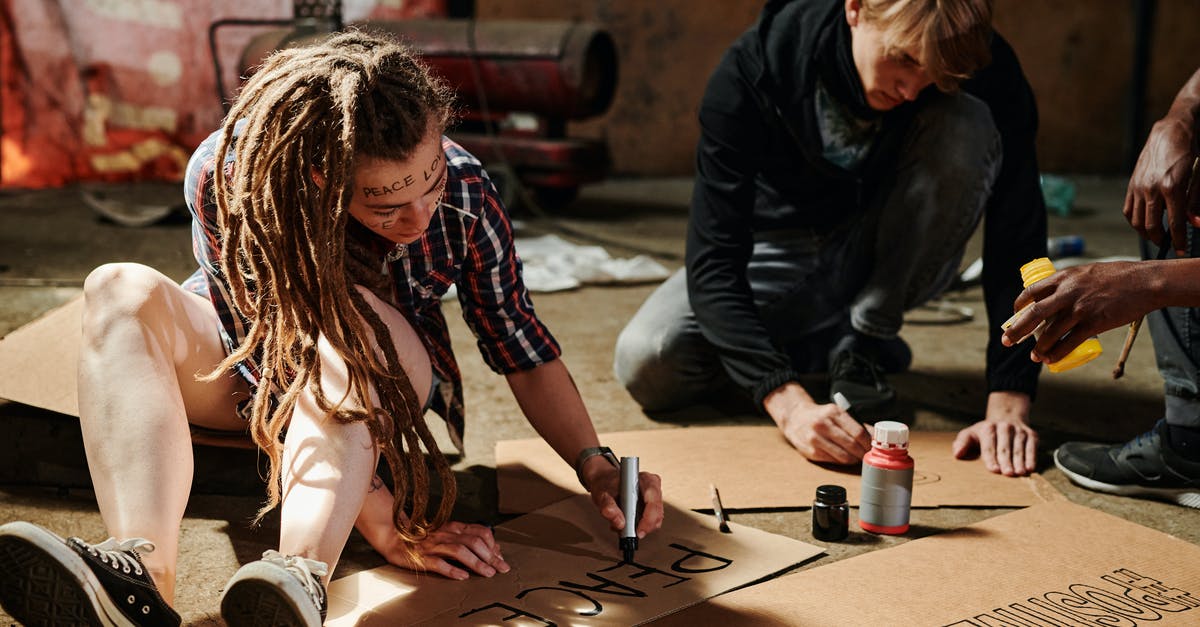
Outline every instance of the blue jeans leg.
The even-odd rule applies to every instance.
[[[980,221],[1001,165],[1000,137],[986,104],[972,96],[962,93],[954,95],[940,94],[918,114],[902,147],[892,182],[868,222],[874,233],[873,261],[869,276],[849,307],[852,327],[866,335],[883,338],[896,337],[902,325],[904,312],[934,298],[949,286],[958,270],[966,243]]]
[[[1164,381],[1165,405],[1165,420],[1169,424],[1200,429],[1200,308],[1171,307],[1155,311],[1147,315],[1146,323],[1151,333],[1158,369]],[[1187,228],[1187,247],[1192,257],[1200,256],[1200,243],[1195,235],[1195,230],[1190,224]],[[1154,259],[1157,252],[1152,243],[1141,240],[1143,258]],[[1176,257],[1172,249],[1168,254],[1167,259]]]
[[[713,347],[702,335],[688,300],[685,269],[680,269],[655,290],[646,300],[618,337],[614,353],[614,376],[646,411],[663,411],[676,409],[702,401],[714,392],[731,384]]]

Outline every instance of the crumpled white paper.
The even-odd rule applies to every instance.
[[[537,237],[519,237],[515,239],[515,246],[524,266],[524,282],[531,292],[550,292],[577,288],[582,285],[611,284],[627,284],[663,280],[669,276],[669,271],[657,261],[645,255],[639,255],[629,258],[613,258],[602,246],[574,244],[556,235],[550,234]]]
[[[638,255],[628,258],[614,258],[601,246],[574,244],[556,235],[549,234],[537,237],[516,237],[513,244],[523,264],[523,276],[526,287],[532,292],[551,292],[575,289],[585,285],[633,284],[665,280],[671,272],[657,261],[646,255]],[[450,298],[453,294],[453,285],[451,291],[443,298]]]

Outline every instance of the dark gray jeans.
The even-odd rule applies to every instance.
[[[827,353],[847,323],[868,336],[895,338],[902,325],[904,312],[927,301],[948,287],[958,272],[965,245],[979,222],[1001,162],[1000,138],[986,104],[963,93],[936,98],[917,115],[901,149],[891,187],[878,193],[872,207],[863,216],[827,234],[799,231],[757,233],[747,275],[761,319],[777,345],[787,352],[797,372],[822,372],[828,368]],[[714,393],[725,393],[731,385],[716,352],[701,333],[688,300],[685,272],[682,268],[652,293],[618,337],[614,359],[614,375],[646,410],[669,410],[706,400]]]
[[[1165,405],[1165,419],[1168,424],[1200,428],[1200,309],[1174,307],[1160,310],[1148,314],[1146,321],[1152,336],[1158,369],[1164,381]],[[1200,256],[1200,242],[1192,225],[1187,226],[1187,249],[1192,257]],[[1155,258],[1154,244],[1142,240],[1143,257],[1147,259]],[[1167,258],[1175,258],[1173,246]]]

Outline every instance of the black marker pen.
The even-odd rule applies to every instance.
[[[619,544],[625,562],[632,562],[635,551],[638,545],[638,539],[636,531],[639,494],[639,457],[620,457],[620,506],[625,517],[625,525],[620,535]]]

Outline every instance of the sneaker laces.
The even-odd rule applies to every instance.
[[[119,541],[111,537],[103,542],[93,545],[88,545],[88,552],[98,557],[102,563],[109,564],[115,569],[121,570],[127,574],[132,571],[139,576],[143,574],[142,564],[134,551],[139,551],[147,553],[155,551],[155,545],[147,539],[138,537]]]
[[[274,550],[268,550],[263,553],[263,560],[281,567],[288,571],[300,581],[318,609],[324,608],[325,591],[323,586],[318,578],[327,575],[328,567],[326,563],[294,555],[286,556]]]
[[[1152,439],[1164,421],[1164,419],[1159,419],[1151,429],[1138,435],[1123,446],[1122,451],[1134,448],[1140,448],[1142,443],[1143,439],[1149,440]]]

